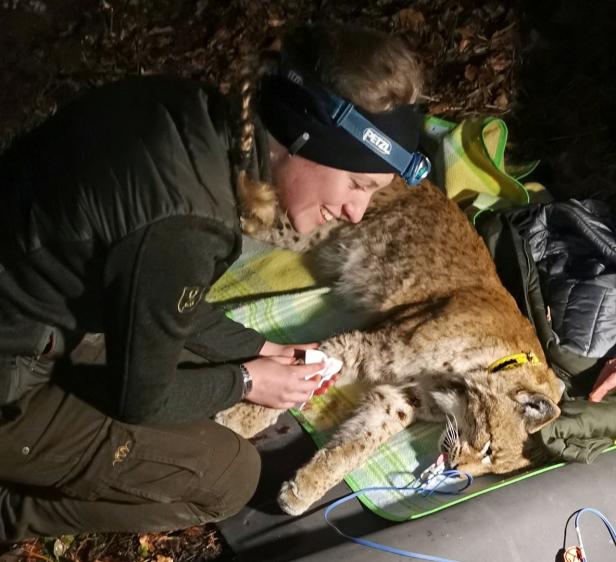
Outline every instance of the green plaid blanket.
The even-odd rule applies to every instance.
[[[208,293],[208,301],[224,303],[231,318],[264,334],[268,339],[282,343],[296,343],[322,340],[341,331],[362,327],[365,321],[359,314],[341,307],[340,303],[332,298],[328,287],[316,287],[313,278],[304,267],[300,256],[286,250],[277,249],[246,239],[242,256]],[[437,181],[451,197],[466,205],[471,219],[487,207],[526,203],[531,197],[528,189],[505,171],[503,154],[506,138],[506,128],[502,122],[491,118],[457,125],[434,119],[426,120],[424,144],[431,145]],[[346,477],[346,482],[355,491],[369,487],[408,486],[439,455],[437,442],[442,429],[440,424],[416,423],[385,444],[362,466]],[[563,466],[559,463],[510,478],[488,476],[478,479],[460,496],[423,496],[393,491],[368,492],[359,496],[360,500],[375,513],[387,519],[398,521],[420,517],[522,479]],[[342,380],[325,395],[313,398],[303,411],[291,411],[298,421],[310,434],[318,447],[322,447],[343,416],[356,402],[360,387],[347,384]],[[541,186],[534,188],[538,194],[542,192]]]

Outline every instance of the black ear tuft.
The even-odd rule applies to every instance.
[[[546,395],[538,393],[530,393],[525,391],[521,391],[516,394],[515,399],[519,405],[528,433],[534,433],[553,420],[560,414],[560,410],[556,404]]]

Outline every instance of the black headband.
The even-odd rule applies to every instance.
[[[323,97],[320,93],[282,76],[267,76],[262,79],[259,101],[259,114],[266,127],[275,138],[292,152],[320,164],[353,172],[386,173],[400,171],[333,122]],[[390,111],[378,113],[371,113],[362,110],[358,112],[409,153],[415,153],[418,146],[419,134],[423,121],[421,113],[412,105],[405,105]]]

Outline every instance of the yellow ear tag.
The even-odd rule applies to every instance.
[[[535,365],[540,364],[540,362],[536,355],[532,352],[528,352],[524,353],[519,353],[506,356],[495,361],[488,366],[488,372],[492,373],[499,371],[518,367],[523,364],[529,363]]]

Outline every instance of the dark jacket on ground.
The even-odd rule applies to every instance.
[[[616,350],[616,223],[605,204],[591,200],[570,200],[543,205],[533,205],[487,214],[479,219],[478,228],[493,255],[501,279],[535,327],[550,365],[566,384],[568,399],[561,403],[561,417],[541,430],[540,437],[552,457],[567,461],[590,462],[616,439],[616,394],[607,397],[600,404],[585,400],[606,358],[613,356]]]
[[[227,111],[224,98],[192,81],[174,78],[146,77],[125,80],[90,92],[20,140],[0,158],[0,356],[32,354],[47,324],[75,332],[105,332],[107,351],[107,373],[117,401],[113,406],[117,418],[134,423],[195,420],[239,401],[243,383],[236,362],[257,355],[265,338],[230,320],[203,300],[204,294],[241,252],[241,234],[232,178]],[[199,368],[177,364],[184,347],[211,361],[211,365]],[[5,381],[0,380],[0,399]]]
[[[577,201],[573,199],[539,207],[525,225],[522,235],[528,240],[533,259],[538,268],[546,306],[550,306],[552,327],[562,347],[582,356],[598,358],[611,357],[616,351],[616,223],[605,203],[594,200]]]
[[[485,215],[477,225],[495,260],[501,279],[535,327],[551,365],[575,395],[587,395],[605,359],[616,354],[616,224],[605,204],[591,200],[569,200],[543,205],[531,205]]]

